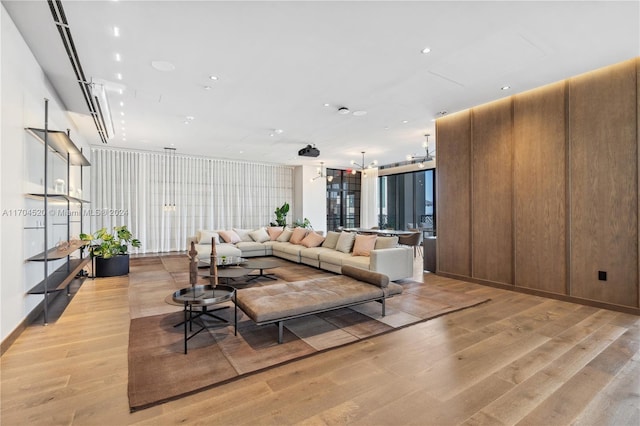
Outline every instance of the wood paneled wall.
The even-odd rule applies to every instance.
[[[538,292],[578,301],[591,301],[612,306],[639,308],[639,179],[640,57],[625,62],[439,119],[436,124],[438,159],[437,170],[438,224],[437,273],[470,278],[475,281]],[[598,271],[607,271],[607,281],[598,280]]]

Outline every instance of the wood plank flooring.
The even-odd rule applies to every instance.
[[[130,318],[178,309],[163,302],[166,295],[154,293],[154,265],[138,268],[131,278],[145,287],[142,300],[130,300],[128,289],[130,277],[87,280],[56,324],[30,326],[0,358],[1,390],[0,425],[171,425],[175,424],[328,425],[635,425],[640,424],[640,317],[616,312],[507,291],[423,273],[417,260],[413,279],[465,293],[485,295],[492,299],[489,303],[259,373],[200,393],[135,413],[129,413],[127,395],[127,349]],[[165,268],[161,280],[175,280],[178,289],[188,277],[174,257],[161,257]],[[305,275],[318,270],[291,264],[286,273]]]

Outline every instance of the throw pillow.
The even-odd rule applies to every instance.
[[[241,241],[248,242],[252,242],[254,241],[250,235],[250,233],[254,230],[248,229],[244,229],[232,228],[235,233],[240,237]]]
[[[232,230],[227,231],[223,230],[219,230],[218,233],[226,243],[229,243],[234,244],[241,241],[241,239],[237,234],[237,233]]]
[[[356,234],[348,232],[343,231],[340,235],[337,242],[336,246],[336,250],[346,253],[350,253],[353,246],[354,240]]]
[[[370,256],[370,252],[374,249],[376,243],[377,235],[355,235],[355,242],[353,248],[352,256]]]
[[[384,249],[393,248],[398,246],[398,238],[399,237],[396,236],[392,237],[378,237],[376,241],[375,248],[376,249]]]
[[[271,241],[275,241],[282,233],[283,231],[283,227],[268,227],[267,230],[268,233]]]
[[[291,237],[293,233],[293,231],[289,229],[284,229],[280,235],[276,238],[276,241],[281,242],[289,242]]]
[[[335,249],[339,238],[340,236],[340,232],[330,231],[329,231],[326,238],[322,245],[324,247],[332,249]]]
[[[307,230],[304,228],[298,227],[293,230],[293,232],[289,241],[291,244],[295,244],[299,245],[304,238],[307,234]]]
[[[249,234],[253,241],[261,243],[264,242],[271,240],[265,228],[260,228],[256,230],[249,233]]]
[[[324,237],[319,234],[315,232],[309,232],[303,239],[300,244],[308,248],[315,247],[317,247],[321,245],[325,239]]]
[[[211,244],[212,237],[213,238],[215,238],[216,243],[219,244],[220,242],[218,233],[217,233],[213,231],[206,230],[202,230],[200,231],[199,232],[199,239],[198,244]]]

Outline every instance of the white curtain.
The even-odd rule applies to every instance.
[[[374,226],[378,226],[378,169],[376,168],[366,170],[366,177],[363,176],[361,180],[361,215],[360,222],[362,228],[370,228]]]
[[[132,232],[143,243],[139,253],[167,252],[187,249],[187,239],[201,229],[209,230],[239,228],[253,229],[268,225],[274,218],[274,209],[286,202],[293,203],[293,168],[289,166],[272,165],[174,154],[173,158],[165,153],[144,152],[93,147],[91,153],[91,202],[89,212],[92,232],[100,228],[127,225]],[[176,204],[175,211],[167,211],[164,204]]]

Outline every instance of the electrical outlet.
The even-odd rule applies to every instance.
[[[605,271],[598,271],[598,280],[605,281],[607,281],[607,272]]]

